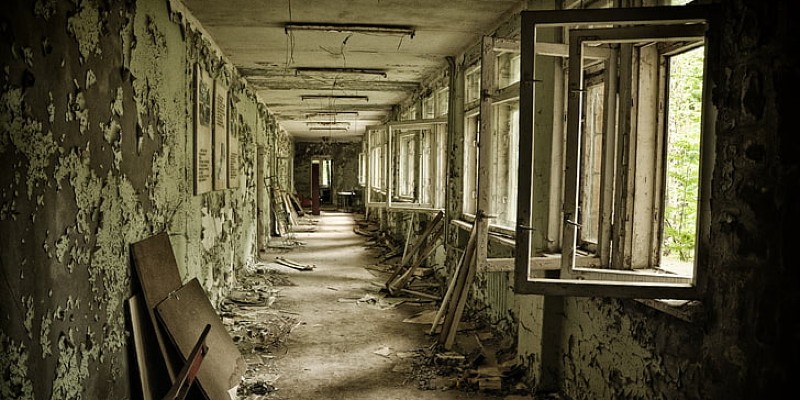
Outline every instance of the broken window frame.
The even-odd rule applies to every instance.
[[[670,31],[686,24],[704,24],[706,54],[713,45],[705,33],[713,27],[714,6],[688,6],[684,7],[650,7],[646,8],[540,11],[523,11],[521,17],[522,80],[520,94],[520,182],[530,182],[519,185],[516,235],[515,274],[515,293],[566,296],[591,296],[628,297],[644,299],[691,299],[700,297],[704,286],[709,244],[709,190],[714,156],[713,105],[710,100],[713,82],[708,75],[708,55],[705,60],[701,145],[700,186],[694,272],[691,278],[666,279],[655,274],[643,274],[627,270],[582,268],[604,266],[598,261],[604,257],[576,257],[577,224],[573,220],[578,211],[580,160],[580,124],[582,91],[584,43],[603,35],[615,40],[642,40],[650,38],[664,39],[663,27]],[[538,140],[548,140],[547,133],[534,129],[535,63],[537,27],[558,28],[608,26],[608,24],[642,26],[624,28],[634,36],[617,35],[611,32],[623,32],[618,29],[608,29],[582,33],[571,32],[569,50],[569,88],[567,120],[568,124],[565,159],[561,254],[550,257],[544,255],[544,248],[532,249],[532,231],[547,232],[549,227],[535,225],[532,209],[534,191],[548,189],[535,187],[534,176],[548,171],[535,171],[533,143]],[[600,228],[610,227],[610,222],[606,220]]]

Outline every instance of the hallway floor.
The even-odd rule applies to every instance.
[[[262,397],[246,396],[239,398],[360,400],[461,399],[500,399],[505,398],[477,391],[464,391],[454,388],[446,390],[435,389],[425,390],[419,387],[421,381],[444,382],[441,378],[425,376],[427,367],[420,364],[420,351],[432,348],[436,338],[427,334],[430,324],[413,324],[402,321],[424,310],[436,310],[437,304],[406,302],[399,304],[373,300],[384,297],[378,292],[385,279],[364,267],[377,264],[378,251],[366,246],[367,238],[354,233],[354,214],[323,210],[322,215],[304,217],[314,220],[313,229],[301,229],[293,235],[304,245],[288,249],[273,250],[262,256],[263,261],[288,278],[292,285],[282,286],[270,307],[295,317],[296,321],[282,346],[267,357],[274,381],[269,393]],[[314,270],[300,271],[272,263],[278,255],[302,264],[313,264]]]

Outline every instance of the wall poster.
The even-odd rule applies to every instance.
[[[213,190],[226,190],[228,177],[227,170],[227,162],[228,148],[227,144],[228,136],[228,114],[227,110],[228,106],[228,88],[218,80],[214,80],[214,114],[213,137]]]
[[[241,132],[243,122],[240,115],[236,109],[232,100],[229,107],[229,117],[228,142],[228,153],[227,157],[228,161],[228,188],[237,188],[240,186],[239,181],[240,158],[239,136]]]
[[[198,63],[195,68],[195,105],[194,109],[195,113],[194,128],[194,194],[197,195],[213,190],[212,173],[212,153],[213,149],[212,128],[212,101],[213,81],[206,71]]]

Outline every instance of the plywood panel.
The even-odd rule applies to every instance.
[[[164,232],[130,245],[136,273],[140,283],[145,305],[155,332],[157,341],[162,353],[170,379],[174,379],[177,371],[173,356],[175,352],[165,335],[156,318],[154,310],[155,306],[164,299],[172,292],[180,288],[182,284],[177,264],[167,232]]]
[[[238,384],[246,366],[243,358],[200,284],[195,277],[156,306],[156,310],[172,341],[178,348],[184,360],[188,358],[198,338],[207,324],[211,324],[211,330],[207,338],[208,352],[197,374],[197,379],[204,394],[211,400],[230,400],[229,390]]]
[[[148,400],[158,398],[160,394],[166,393],[170,386],[169,379],[165,372],[165,366],[160,360],[160,350],[156,342],[155,334],[152,328],[152,324],[144,308],[144,301],[141,295],[137,293],[128,300],[130,323],[136,357],[142,400]]]

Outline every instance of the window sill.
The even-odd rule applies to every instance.
[[[695,300],[682,300],[660,299],[634,299],[634,301],[682,320],[690,323],[702,322],[705,318],[705,309],[702,302]]]
[[[489,225],[489,239],[504,246],[515,247],[516,245],[513,232],[510,229],[494,225]],[[452,224],[464,230],[469,231],[471,230],[474,223],[474,215],[467,214],[463,214],[462,219],[458,220],[455,219],[451,221]]]

